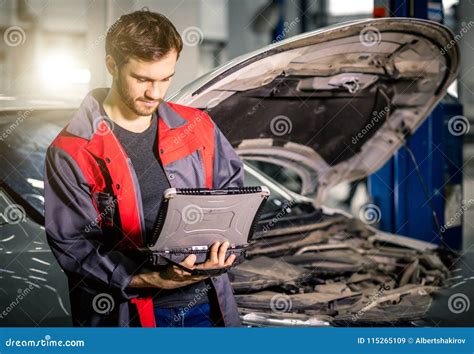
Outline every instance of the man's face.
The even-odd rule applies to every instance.
[[[163,57],[156,61],[143,61],[132,58],[125,64],[119,68],[117,74],[114,78],[114,85],[122,100],[129,109],[139,116],[148,116],[154,112],[165,95],[171,83],[171,79],[175,72],[175,68],[177,59],[177,53],[173,50],[168,53]]]

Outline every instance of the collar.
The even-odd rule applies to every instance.
[[[101,121],[109,119],[103,109],[102,104],[110,89],[111,88],[98,88],[89,92],[82,102],[79,108],[74,115],[71,121],[66,128],[66,131],[71,134],[81,137],[90,141],[99,126]],[[181,116],[172,108],[168,102],[162,100],[158,107],[157,111],[153,115],[160,119],[171,129],[175,129],[184,125],[189,122]]]

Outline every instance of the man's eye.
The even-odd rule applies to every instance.
[[[147,79],[139,78],[137,78],[138,82],[145,83],[143,82],[147,82]]]

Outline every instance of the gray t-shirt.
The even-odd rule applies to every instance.
[[[163,169],[158,153],[158,120],[154,114],[151,126],[141,133],[132,132],[116,124],[113,128],[114,133],[126,152],[132,163],[138,179],[141,193],[147,238],[151,236],[159,210],[164,190],[170,186]],[[154,307],[164,307],[168,308],[181,306],[184,307],[196,304],[200,304],[208,302],[208,292],[210,288],[207,281],[198,282],[190,285],[175,289],[158,289],[153,297]]]

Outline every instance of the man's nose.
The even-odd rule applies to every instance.
[[[153,84],[146,90],[145,95],[145,96],[147,99],[154,100],[159,100],[160,98],[160,90],[157,84]]]

